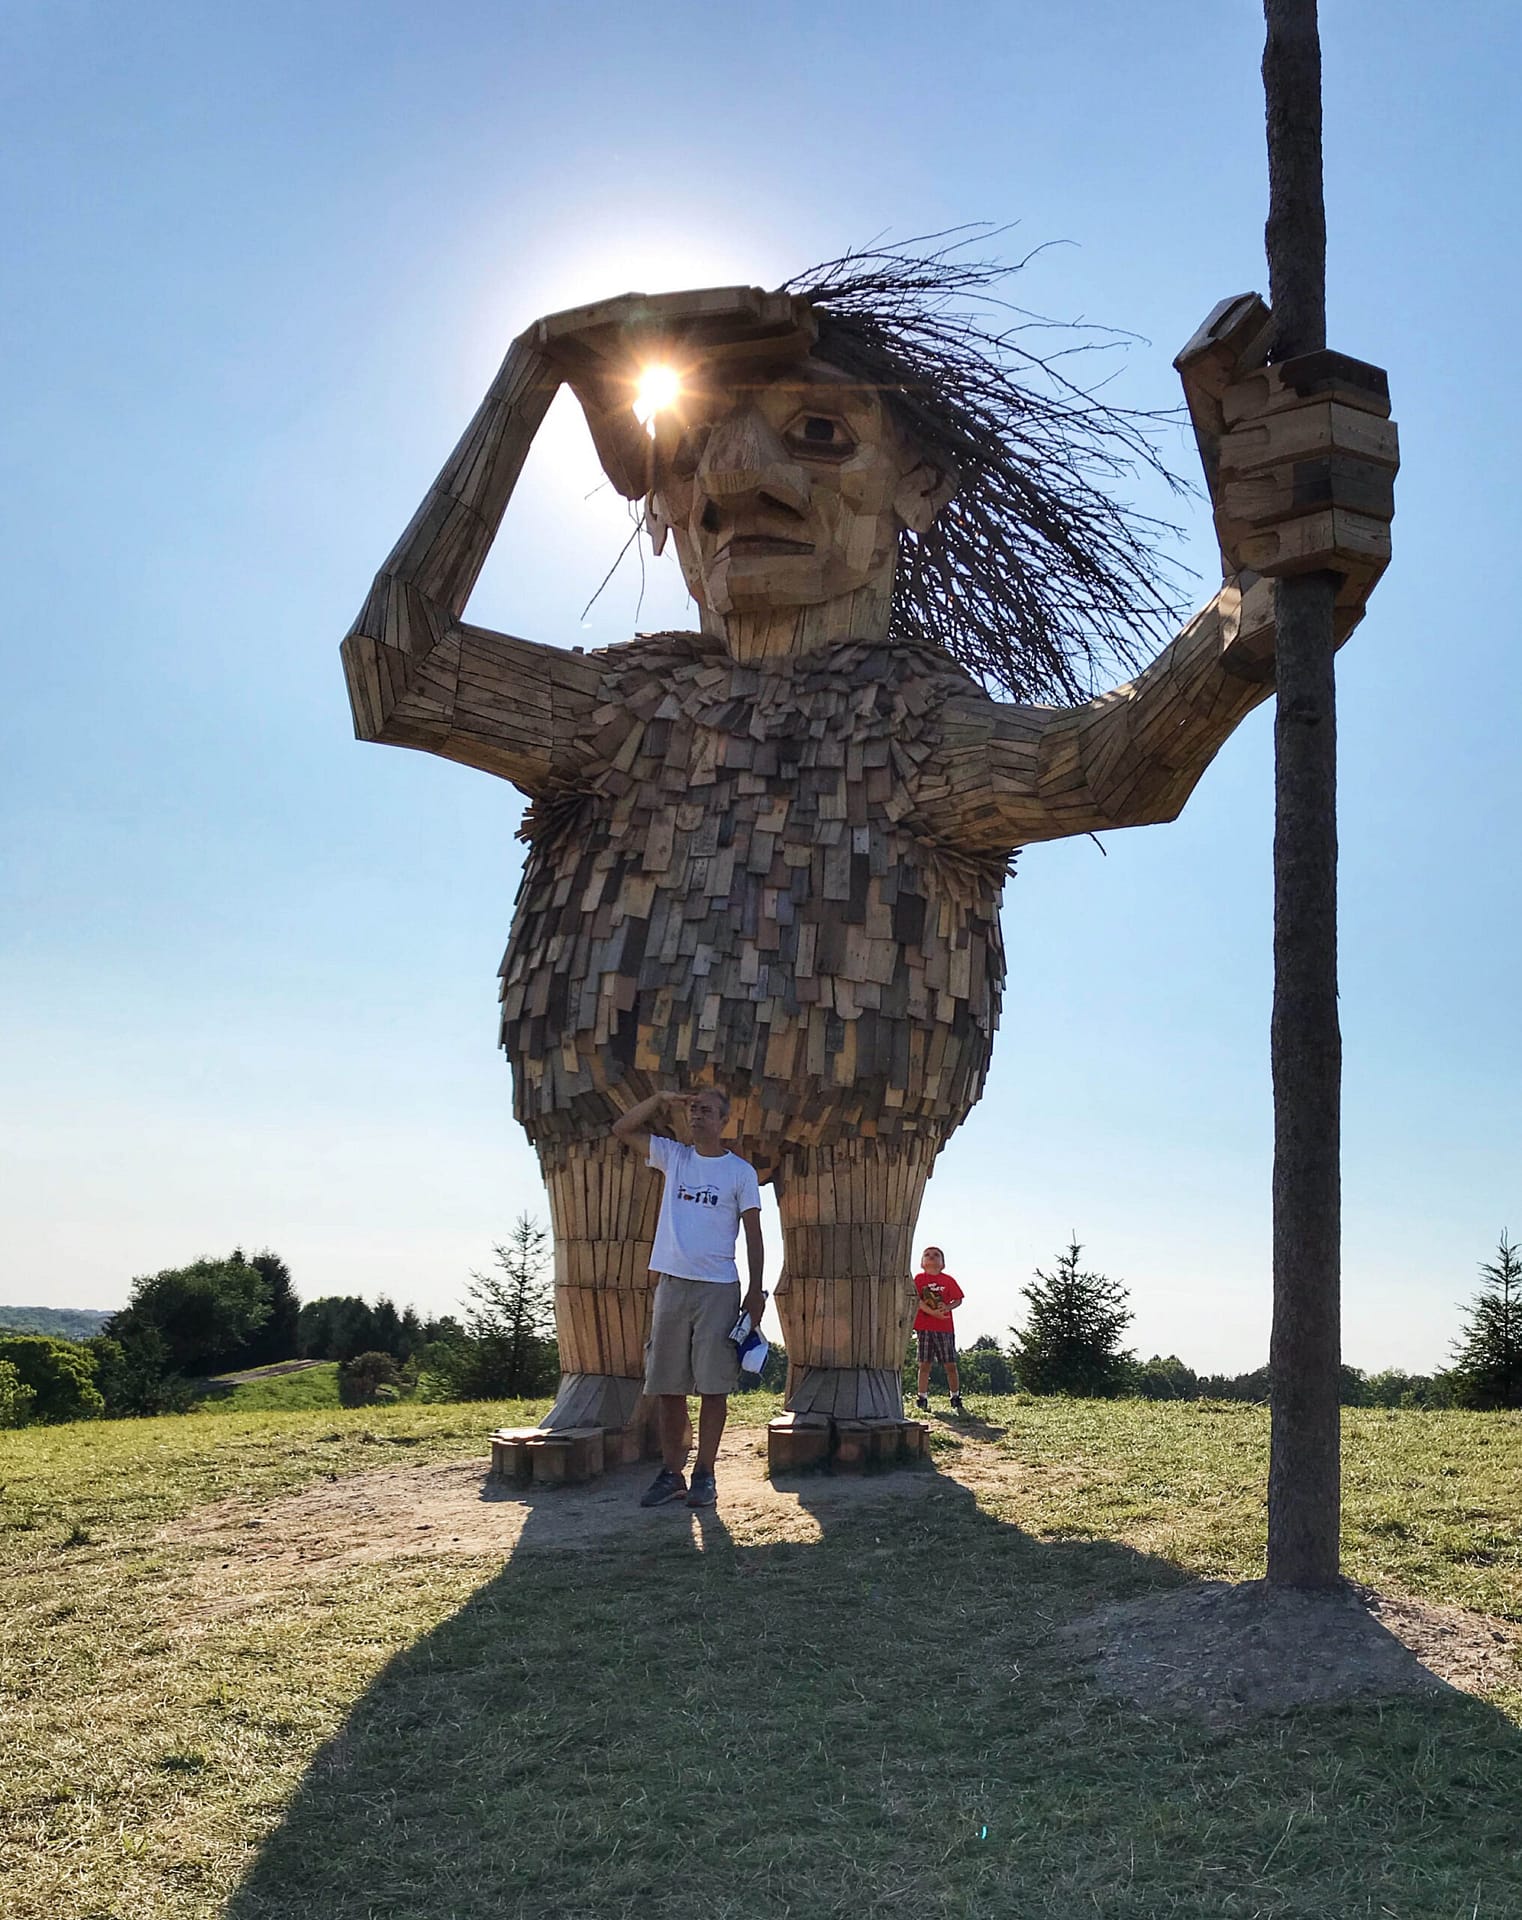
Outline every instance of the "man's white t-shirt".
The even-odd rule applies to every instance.
[[[647,1163],[665,1174],[665,1185],[650,1263],[651,1271],[721,1284],[739,1281],[735,1250],[742,1213],[760,1206],[758,1178],[752,1165],[731,1151],[712,1158],[699,1155],[693,1147],[652,1134]]]

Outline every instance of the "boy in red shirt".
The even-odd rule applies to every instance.
[[[960,1415],[965,1412],[960,1394],[954,1331],[953,1310],[965,1297],[955,1278],[945,1272],[942,1250],[934,1246],[925,1248],[921,1256],[921,1270],[913,1279],[920,1300],[913,1324],[918,1344],[918,1386],[916,1406],[919,1411],[929,1411],[928,1388],[932,1365],[939,1360],[945,1370],[953,1413]]]

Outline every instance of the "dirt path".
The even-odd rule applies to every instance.
[[[221,1551],[221,1566],[234,1561],[268,1591],[293,1581],[338,1574],[357,1564],[439,1553],[508,1558],[515,1551],[586,1551],[618,1533],[669,1535],[673,1527],[691,1530],[704,1522],[680,1505],[645,1511],[637,1503],[654,1470],[648,1465],[620,1469],[584,1486],[530,1491],[491,1481],[485,1457],[456,1463],[386,1469],[319,1482],[271,1505],[238,1497],[196,1510],[165,1531],[164,1540]],[[717,1464],[723,1525],[746,1544],[812,1540],[822,1532],[815,1514],[875,1501],[932,1498],[951,1484],[933,1472],[917,1471],[887,1476],[816,1477],[781,1488],[765,1477],[765,1435],[744,1430],[724,1439]]]
[[[1212,1582],[1108,1606],[1061,1629],[1063,1641],[1084,1659],[1102,1689],[1154,1711],[1218,1718],[1370,1695],[1432,1692],[1448,1685],[1479,1694],[1518,1684],[1522,1634],[1510,1624],[1452,1607],[1350,1589],[1335,1596],[1285,1595],[1253,1582],[1235,1586]],[[391,1468],[319,1482],[272,1504],[236,1498],[196,1510],[165,1531],[163,1540],[204,1550],[186,1596],[188,1616],[204,1618],[247,1611],[287,1589],[337,1577],[362,1564],[441,1554],[508,1558],[518,1552],[585,1552],[617,1536],[658,1540],[715,1524],[679,1505],[646,1511],[637,1504],[652,1468],[628,1467],[581,1487],[528,1492],[492,1481],[482,1458],[446,1464]],[[970,1435],[940,1471],[916,1470],[885,1476],[818,1476],[778,1486],[765,1477],[765,1434],[743,1430],[727,1435],[719,1456],[720,1523],[742,1545],[819,1539],[822,1517],[864,1506],[1016,1492],[1023,1477],[1019,1463]]]

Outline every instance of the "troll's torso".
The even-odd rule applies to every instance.
[[[940,653],[896,644],[844,643],[788,660],[741,666],[702,635],[649,636],[604,652],[607,691],[576,782],[534,804],[523,829],[530,846],[502,972],[502,1043],[513,1067],[516,1116],[541,1146],[598,1135],[620,1111],[656,1088],[716,1080],[730,1092],[743,1147],[769,1173],[784,1149],[892,1131],[949,1134],[982,1091],[1005,969],[997,914],[1006,856],[962,853],[936,832],[941,708],[976,685]]]

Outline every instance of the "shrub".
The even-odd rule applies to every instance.
[[[401,1398],[402,1382],[400,1367],[391,1353],[371,1351],[357,1355],[342,1363],[339,1369],[338,1382],[340,1402],[345,1408],[395,1402]]]
[[[96,1385],[94,1357],[83,1345],[41,1336],[0,1334],[0,1361],[10,1362],[20,1382],[32,1395],[30,1419],[50,1423],[97,1416],[104,1411],[104,1401]]]
[[[23,1380],[14,1362],[0,1358],[0,1428],[18,1428],[28,1424],[35,1399],[34,1390]]]
[[[108,1417],[146,1416],[187,1411],[195,1398],[190,1383],[170,1367],[168,1345],[157,1327],[130,1308],[112,1317],[111,1330],[88,1343],[96,1363],[97,1381]]]

